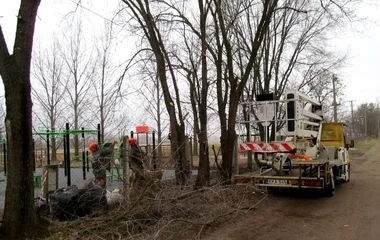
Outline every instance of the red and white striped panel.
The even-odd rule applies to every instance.
[[[248,143],[241,143],[240,146],[240,150],[243,151],[250,151],[248,150],[255,152],[289,152],[293,150],[295,148],[292,142],[270,142],[266,143],[262,142],[250,142]]]

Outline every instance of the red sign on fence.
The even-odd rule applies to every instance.
[[[143,125],[139,126],[136,126],[136,133],[149,133],[149,126]]]

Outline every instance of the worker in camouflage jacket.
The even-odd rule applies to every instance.
[[[128,143],[130,147],[130,150],[128,155],[129,157],[129,165],[134,174],[133,180],[134,182],[143,181],[145,180],[144,173],[144,157],[145,157],[144,153],[138,144],[136,139],[132,137],[133,138],[129,138]],[[123,157],[122,150],[123,145],[121,143],[120,148],[120,159],[124,158]]]
[[[131,146],[130,155],[130,166],[133,171],[134,171],[135,175],[135,181],[141,181],[145,180],[144,173],[144,162],[143,164],[144,157],[144,153],[140,147],[140,145],[139,147],[135,138],[129,138],[129,145]]]
[[[117,143],[115,142],[111,143],[106,143],[101,146],[103,147],[99,147],[99,145],[95,143],[91,143],[89,146],[89,149],[92,154],[92,161],[93,173],[95,178],[95,182],[99,184],[100,186],[105,187],[106,185],[106,174],[107,170],[110,171],[111,167],[111,161],[113,157],[114,145]]]

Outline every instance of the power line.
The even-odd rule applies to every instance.
[[[107,18],[100,14],[86,7],[81,4],[81,1],[76,2],[72,0],[69,0],[76,5],[76,6],[88,11],[93,14],[107,21],[120,27],[124,27],[123,26],[116,23],[112,20],[108,18]]]

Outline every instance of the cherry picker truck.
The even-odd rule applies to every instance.
[[[346,144],[345,125],[341,122],[325,122],[321,103],[296,90],[286,90],[282,100],[265,99],[258,97],[256,102],[242,103],[256,109],[254,120],[248,125],[261,124],[268,130],[270,126],[275,128],[283,122],[284,128],[278,131],[274,129],[277,141],[268,141],[266,136],[264,141],[247,142],[239,144],[240,151],[251,151],[254,159],[260,169],[260,173],[247,173],[239,175],[234,175],[233,180],[234,184],[252,184],[256,186],[265,188],[269,191],[274,191],[285,188],[309,188],[322,190],[326,196],[335,196],[337,181],[350,182],[350,161],[348,149],[354,146],[354,140]],[[286,112],[283,119],[277,119],[276,109],[282,106]]]

